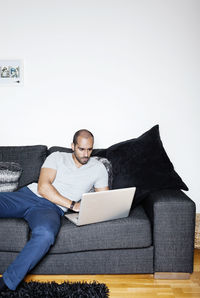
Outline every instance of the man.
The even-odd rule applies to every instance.
[[[41,169],[39,181],[12,193],[0,193],[0,217],[4,218],[8,217],[23,218],[27,221],[32,232],[31,238],[12,264],[7,269],[0,280],[0,291],[4,290],[6,287],[14,291],[18,284],[22,281],[25,276],[41,259],[48,251],[50,247],[54,242],[60,227],[60,217],[69,209],[79,213],[80,205],[80,201],[82,194],[89,191],[94,185],[95,191],[99,191],[108,190],[108,174],[103,164],[95,159],[90,157],[93,149],[94,137],[88,130],[82,129],[75,133],[73,140],[72,147],[73,153],[54,152],[45,161]]]

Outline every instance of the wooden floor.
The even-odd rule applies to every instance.
[[[84,281],[91,282],[95,280],[101,283],[105,283],[108,287],[110,291],[110,297],[121,297],[132,298],[153,297],[151,298],[160,297],[169,298],[178,297],[196,297],[200,298],[200,250],[196,249],[194,257],[194,272],[191,276],[190,280],[155,280],[151,274],[139,275],[72,275],[53,275],[55,276],[47,275],[40,276],[38,275],[31,275],[27,276],[26,281],[34,280],[35,281],[55,281],[59,283],[66,281]]]

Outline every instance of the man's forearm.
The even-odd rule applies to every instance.
[[[71,200],[61,195],[52,184],[48,183],[46,184],[41,184],[43,185],[38,184],[38,192],[41,196],[58,205],[68,208],[70,208],[70,206],[72,202]]]

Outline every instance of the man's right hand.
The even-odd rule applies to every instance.
[[[80,202],[78,202],[76,203],[75,204],[73,208],[73,211],[78,212],[80,211]]]

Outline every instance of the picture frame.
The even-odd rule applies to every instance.
[[[23,80],[23,64],[22,60],[19,59],[17,60],[12,59],[8,60],[1,60],[0,58],[0,85],[18,85],[22,84]]]

